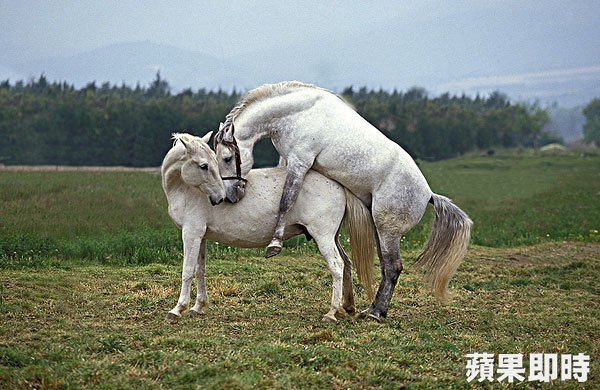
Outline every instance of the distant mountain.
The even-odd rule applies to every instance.
[[[221,59],[171,46],[147,42],[136,42],[116,44],[66,57],[60,57],[19,64],[0,65],[0,80],[26,80],[44,73],[49,80],[65,80],[80,87],[92,81],[103,82],[149,85],[159,69],[162,78],[167,80],[175,92],[186,88],[233,89],[247,90],[260,84],[295,79],[313,83],[338,91],[349,85],[389,89],[396,88],[405,90],[415,85],[423,86],[433,94],[448,92],[472,94],[500,90],[516,100],[537,100],[542,103],[559,103],[562,107],[549,107],[550,121],[544,129],[563,138],[567,144],[582,139],[584,119],[581,107],[600,94],[600,45],[593,40],[570,46],[569,37],[578,34],[567,27],[550,24],[552,47],[539,45],[542,36],[524,36],[517,28],[506,37],[506,42],[494,45],[489,43],[502,27],[492,25],[482,26],[475,20],[469,26],[457,26],[449,32],[446,27],[452,20],[422,20],[423,32],[417,36],[399,19],[348,37],[344,41],[326,36],[320,41],[227,57]],[[480,31],[470,42],[461,41],[459,37]],[[515,40],[523,41],[518,49],[512,50],[510,43]],[[533,61],[524,51],[544,61]],[[477,57],[495,59],[480,62]],[[515,20],[517,25],[531,21]],[[583,58],[582,62],[574,62],[573,58]],[[469,57],[465,52],[480,53]],[[594,59],[590,53],[599,54]]]
[[[114,85],[124,82],[129,85],[134,85],[138,82],[142,85],[148,85],[154,78],[159,69],[162,77],[176,89],[183,89],[188,87],[229,88],[235,86],[235,80],[231,79],[231,73],[240,73],[239,67],[225,60],[215,58],[202,54],[170,46],[148,42],[133,42],[116,44],[84,52],[68,57],[51,58],[20,64],[16,67],[21,74],[26,74],[30,77],[36,77],[43,73],[51,80],[65,80],[78,86],[82,86],[93,80],[99,83],[107,81]],[[5,77],[0,71],[0,76]]]

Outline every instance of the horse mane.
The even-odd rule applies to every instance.
[[[215,136],[215,142],[221,142],[224,134],[231,129],[232,129],[234,120],[249,106],[254,103],[271,97],[285,95],[301,88],[308,88],[330,92],[324,89],[311,84],[308,84],[297,81],[286,81],[273,84],[265,84],[249,91],[242,99],[238,101],[231,111],[227,114],[223,125]]]

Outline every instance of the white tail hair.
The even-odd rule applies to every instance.
[[[352,250],[352,258],[357,274],[359,280],[366,292],[369,300],[373,300],[374,296],[373,287],[374,283],[373,276],[374,249],[376,244],[375,239],[375,229],[371,214],[364,204],[353,194],[344,187],[346,198],[346,208],[345,221],[349,231],[350,237],[350,243]]]
[[[467,214],[458,207],[448,198],[434,193],[431,198],[435,212],[435,218],[430,235],[424,247],[415,264],[426,268],[425,281],[436,297],[442,300],[448,300],[450,296],[447,290],[449,281],[461,262],[466,252],[470,238],[472,223]]]

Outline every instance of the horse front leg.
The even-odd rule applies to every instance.
[[[286,223],[286,216],[295,203],[303,183],[305,177],[312,164],[306,164],[296,163],[292,165],[288,165],[288,169],[281,199],[274,233],[271,241],[267,248],[265,257],[268,258],[272,257],[280,253],[283,245],[283,239]]]
[[[177,304],[173,309],[169,311],[166,317],[167,321],[172,322],[176,321],[176,320],[188,311],[190,300],[190,289],[198,261],[202,239],[204,233],[196,229],[188,229],[184,227],[182,230],[182,235],[184,250],[184,257],[182,273],[182,282],[180,295]]]
[[[205,278],[206,264],[206,240],[202,238],[200,249],[199,260],[196,269],[197,293],[195,304],[190,310],[189,315],[197,315],[202,314],[204,309],[208,307],[208,298],[206,290],[206,282]]]

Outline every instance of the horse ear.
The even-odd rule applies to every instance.
[[[190,155],[193,154],[193,150],[194,146],[191,144],[187,138],[188,134],[180,133],[174,133],[172,138],[179,142],[184,146],[186,150],[186,154]]]
[[[234,141],[233,135],[234,131],[233,122],[229,127],[224,133],[223,137],[223,141],[230,143],[233,143]]]
[[[208,133],[201,138],[205,143],[208,143],[213,132],[214,131],[209,131]]]
[[[185,140],[181,138],[179,140],[184,146],[186,150],[186,154],[190,155],[191,154],[193,153],[193,147],[190,143]]]

